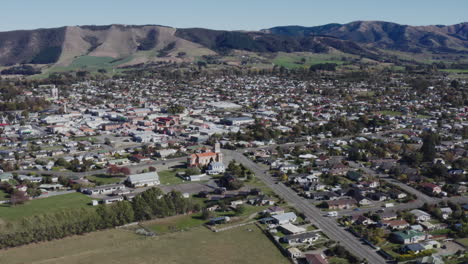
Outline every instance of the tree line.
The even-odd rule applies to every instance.
[[[192,200],[184,198],[180,192],[173,191],[165,194],[158,188],[151,188],[137,196],[131,201],[123,201],[108,205],[100,205],[97,209],[89,208],[69,209],[56,212],[22,218],[21,220],[0,225],[0,249],[5,248],[14,247],[26,244],[63,238],[67,236],[82,234],[126,224],[136,221],[147,220],[155,218],[161,218],[200,210],[200,206],[194,204]]]

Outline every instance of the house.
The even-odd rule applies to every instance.
[[[1,173],[0,176],[0,182],[5,182],[13,179],[13,174],[11,173]]]
[[[225,172],[225,165],[221,162],[211,162],[209,165],[207,170],[206,173],[210,175],[219,174],[221,174]]]
[[[408,253],[412,253],[416,254],[420,253],[420,252],[425,250],[424,246],[423,245],[419,243],[414,243],[416,244],[409,244],[402,246],[400,250],[401,252],[406,254]]]
[[[301,258],[303,255],[302,251],[295,247],[292,247],[287,249],[288,253],[289,256],[294,259]]]
[[[18,178],[21,181],[28,181],[34,183],[38,183],[42,182],[42,176],[31,176],[23,175],[19,175]]]
[[[284,164],[279,167],[279,170],[284,173],[292,172],[292,173],[296,172],[299,168],[299,166],[294,164]]]
[[[405,244],[417,243],[425,240],[427,235],[422,232],[413,230],[406,230],[404,231],[392,232],[391,236],[394,241],[398,243]]]
[[[276,206],[272,206],[274,207],[270,207],[263,211],[263,212],[268,214],[271,215],[284,214],[284,209],[282,207]]]
[[[367,217],[366,217],[362,215],[354,215],[356,216],[352,216],[353,220],[354,223],[362,225],[367,225],[374,224],[374,221],[373,221]]]
[[[107,197],[103,198],[102,202],[105,204],[109,204],[122,201],[124,200],[124,197],[122,196],[114,196],[110,197]]]
[[[349,171],[346,173],[346,177],[351,180],[356,181],[362,181],[363,177],[359,172],[353,171]]]
[[[355,199],[351,199],[347,198],[345,199],[335,200],[326,202],[328,206],[329,209],[348,209],[357,206],[358,203],[357,202]]]
[[[386,194],[382,192],[377,192],[369,194],[369,197],[374,200],[377,201],[384,201],[388,199],[388,198],[387,194]]]
[[[391,211],[385,211],[379,214],[379,215],[382,220],[392,220],[397,219],[397,214],[395,212]]]
[[[426,256],[417,262],[419,264],[443,264],[445,263],[440,256]]]
[[[281,225],[295,222],[297,219],[296,213],[292,212],[282,214],[274,215],[271,217],[274,219],[274,223]]]
[[[316,232],[308,232],[299,234],[292,235],[288,235],[281,238],[280,241],[285,243],[292,244],[309,243],[309,244],[319,239],[320,237],[320,235]]]
[[[407,194],[401,191],[393,190],[395,191],[390,192],[390,197],[393,199],[402,199],[407,197]]]
[[[297,234],[306,232],[306,229],[301,227],[296,226],[290,223],[286,223],[286,224],[281,225],[277,228],[279,229],[285,234]]]
[[[442,192],[442,191],[441,187],[432,183],[421,183],[420,185],[425,192],[432,194],[438,194]]]
[[[135,174],[131,175],[126,179],[126,183],[130,186],[134,187],[155,186],[160,184],[159,176],[157,172],[146,172],[148,173]]]
[[[114,184],[110,185],[104,185],[93,188],[89,188],[83,189],[81,191],[86,194],[91,195],[107,194],[111,194],[117,191],[125,189],[125,185],[121,184]]]
[[[401,230],[406,228],[409,227],[409,223],[403,219],[398,219],[400,220],[385,220],[381,221],[381,223],[382,225],[390,228],[394,230]]]
[[[323,254],[306,254],[305,257],[307,264],[326,264],[330,263],[328,261]]]
[[[431,216],[427,213],[423,211],[418,209],[414,209],[409,212],[413,214],[414,215],[415,215],[417,221],[422,222],[429,221],[431,218]]]
[[[451,208],[449,207],[445,207],[440,209],[442,213],[442,218],[444,219],[448,219],[449,217],[453,212]]]

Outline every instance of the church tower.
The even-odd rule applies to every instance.
[[[214,152],[217,153],[221,153],[221,149],[220,144],[221,143],[217,142],[215,144]]]

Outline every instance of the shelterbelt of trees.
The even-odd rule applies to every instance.
[[[200,210],[199,206],[193,203],[191,199],[184,198],[180,192],[172,192],[165,194],[158,188],[151,188],[137,196],[131,201],[125,201],[119,202],[109,205],[101,205],[96,208],[90,208],[70,209],[52,213],[23,218],[22,220],[5,224],[0,226],[0,249],[18,246],[26,244],[63,238],[67,236],[81,234],[127,224],[136,221],[153,219],[154,218],[161,218]]]

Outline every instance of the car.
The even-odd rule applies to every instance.
[[[352,211],[360,211],[362,209],[358,208],[356,208]]]

